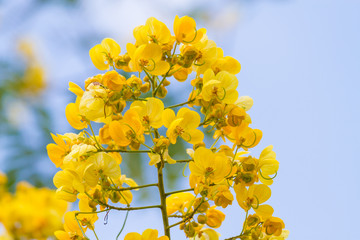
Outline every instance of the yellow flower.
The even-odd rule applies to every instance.
[[[70,82],[69,83],[69,90],[74,93],[77,97],[75,103],[69,103],[66,108],[65,110],[65,114],[68,121],[72,127],[79,130],[83,129],[87,127],[87,123],[81,115],[79,110],[79,106],[82,95],[83,97],[84,92],[81,88],[81,87],[74,83]]]
[[[211,69],[209,69],[204,73],[203,80],[202,96],[205,101],[209,101],[213,99],[227,104],[231,104],[235,102],[238,97],[238,93],[236,89],[238,85],[238,81],[235,75],[229,73],[225,71],[220,72],[215,75]]]
[[[56,144],[52,143],[48,144],[46,148],[47,148],[47,152],[50,159],[55,165],[56,167],[60,167],[63,163],[64,158],[70,151],[71,146],[66,142],[64,141],[63,136],[59,135],[55,136],[55,135],[51,133],[51,135],[53,139]]]
[[[267,219],[266,219],[263,225],[264,232],[268,235],[280,236],[282,232],[282,229],[285,228],[285,225],[281,218],[275,217],[271,217]]]
[[[259,174],[259,178],[261,182],[267,185],[272,185],[273,181],[270,176],[277,173],[279,167],[279,163],[276,159],[276,155],[274,151],[272,151],[273,147],[271,144],[270,146],[266,147],[261,153],[259,159],[259,164],[258,168]]]
[[[84,192],[84,187],[82,183],[81,177],[74,171],[69,169],[65,169],[65,170],[57,172],[54,177],[53,180],[54,185],[58,188],[56,192],[56,194],[57,198],[62,199],[69,202],[73,202],[77,200],[77,194],[80,192]]]
[[[133,109],[129,109],[124,115],[123,119],[119,121],[112,121],[109,126],[109,129],[110,135],[117,145],[125,147],[128,146],[133,142],[138,143],[143,141],[143,134],[144,130],[139,117],[138,113]]]
[[[170,64],[167,62],[162,60],[162,49],[160,45],[153,43],[140,45],[137,49],[132,43],[127,43],[127,49],[128,53],[131,58],[129,65],[130,69],[135,72],[140,72],[144,70],[149,73],[153,75],[162,75],[166,73],[170,68]]]
[[[75,217],[75,213],[79,212],[77,211],[72,211],[65,213],[64,220],[64,231],[57,231],[55,232],[55,236],[60,240],[80,239],[84,239],[82,237],[82,232]],[[83,231],[86,231],[85,227],[84,229],[83,227]]]
[[[167,214],[168,215],[170,215],[178,211],[183,212],[185,208],[189,209],[192,205],[193,200],[194,202],[195,196],[191,193],[187,192],[183,192],[181,193],[177,193],[173,194],[166,198]]]
[[[173,26],[176,39],[177,43],[190,43],[194,41],[197,36],[196,23],[194,19],[188,16],[184,16],[180,18],[176,15]]]
[[[273,214],[274,210],[271,206],[266,204],[260,205],[269,199],[271,195],[271,190],[268,186],[264,184],[254,185],[250,186],[248,190],[244,185],[240,184],[236,184],[235,183],[234,188],[236,194],[236,198],[240,206],[241,207],[246,211],[250,210],[252,207],[256,213],[263,218],[265,218],[269,217]]]
[[[96,45],[92,48],[90,49],[89,54],[92,61],[96,68],[100,70],[108,70],[110,66],[114,65],[113,64],[114,58],[118,56],[120,54],[121,50],[120,46],[116,43],[116,41],[110,38],[106,38],[102,40],[101,44]]]
[[[97,149],[92,145],[87,144],[83,143],[79,143],[81,144],[75,144],[71,147],[71,151],[64,157],[63,164],[62,168],[64,169],[69,167],[72,166],[77,166],[76,162],[80,162],[82,160],[86,159],[88,156],[97,151]]]
[[[133,232],[129,233],[125,236],[124,240],[166,240],[170,239],[166,236],[163,236],[158,238],[158,231],[154,229],[147,229],[140,235],[139,233]]]
[[[175,144],[177,137],[181,137],[186,141],[192,144],[194,144],[202,142],[204,135],[200,130],[196,129],[199,125],[201,120],[199,114],[194,111],[192,111],[187,108],[181,108],[178,112],[176,117],[173,110],[169,109],[165,109],[162,115],[164,126],[168,129],[166,134],[172,144]]]
[[[196,66],[196,70],[197,74],[203,74],[206,70],[210,68],[217,58],[217,48],[215,42],[211,40],[208,40],[206,35],[204,35],[201,40],[193,44],[193,46],[197,49],[198,53],[195,59],[194,65]]]
[[[248,148],[252,148],[256,146],[260,141],[262,137],[262,131],[258,129],[253,129],[247,126],[250,124],[244,120],[240,125],[235,127],[231,127],[231,133],[227,135],[230,141],[234,142],[237,146],[241,147],[245,150],[248,150]]]
[[[88,87],[88,91],[85,91],[80,101],[79,106],[79,111],[81,115],[92,121],[99,122],[106,122],[111,120],[110,117],[112,113],[112,108],[106,104],[108,97],[107,91],[103,88],[95,83],[91,83]]]
[[[225,219],[225,214],[220,211],[214,208],[216,207],[214,206],[210,208],[209,208],[207,212],[206,213],[206,224],[209,226],[213,228],[217,228],[221,226],[222,223]]]
[[[227,156],[223,153],[215,153],[210,150],[203,147],[200,147],[195,150],[194,161],[190,162],[189,166],[191,173],[197,176],[205,177],[207,179],[212,183],[218,183],[224,180],[224,177],[230,174],[232,168],[229,160]]]
[[[229,189],[230,188],[226,185],[216,185],[211,188],[211,192],[210,195],[215,195],[211,198],[213,199],[216,206],[221,206],[224,208],[225,208],[229,205],[231,205],[233,200],[234,200],[234,197]]]
[[[164,105],[162,101],[156,98],[150,97],[151,98],[146,98],[147,101],[136,101],[131,104],[130,109],[134,110],[138,113],[143,125],[148,130],[150,126],[154,128],[159,128],[163,125],[162,120],[162,114],[164,110]]]
[[[240,64],[237,60],[232,57],[228,56],[224,57],[224,54],[222,49],[221,48],[217,48],[217,58],[215,62],[213,63],[211,67],[215,73],[216,74],[221,71],[226,71],[232,74],[237,74],[239,73],[241,69],[241,65]]]
[[[161,45],[165,45],[169,43],[171,40],[171,35],[170,31],[164,23],[160,21],[153,17],[151,17],[147,19],[146,24],[135,28],[133,33],[136,40],[136,46],[139,46],[143,44],[154,43]]]
[[[101,176],[105,176],[116,179],[116,178],[120,177],[121,173],[120,167],[117,163],[110,155],[106,153],[101,152],[95,154],[91,156],[87,159],[88,164],[84,171],[84,179],[88,185],[89,184],[92,188],[96,186]]]
[[[107,72],[103,75],[102,79],[104,86],[112,90],[119,91],[121,91],[123,87],[126,83],[126,78],[115,71],[113,70],[108,72]]]

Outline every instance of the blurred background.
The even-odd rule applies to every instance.
[[[213,0],[151,1],[107,0],[0,0],[0,171],[8,173],[10,190],[18,181],[26,180],[37,186],[47,186],[53,188],[52,177],[58,171],[46,155],[46,145],[51,142],[50,132],[57,133],[75,132],[65,120],[65,106],[76,98],[67,90],[69,80],[83,86],[85,78],[101,73],[92,64],[88,54],[89,49],[106,37],[114,38],[125,52],[126,42],[134,42],[131,29],[145,23],[146,19],[152,16],[166,23],[172,31],[174,15],[189,15],[195,19],[198,26],[207,28],[209,37],[229,55],[239,60],[243,70],[238,74],[240,95],[252,96],[255,105],[250,112],[254,127],[263,130],[263,139],[252,154],[256,156],[268,145],[273,145],[280,165],[279,173],[272,187],[272,196],[269,202],[275,209],[274,215],[283,219],[290,234],[289,239],[356,239],[358,222],[360,195],[360,181],[358,177],[359,161],[358,157],[360,125],[360,2],[356,0]],[[133,156],[122,162],[122,172],[134,178],[139,184],[156,182],[156,173],[141,156]],[[134,231],[141,232],[147,228],[162,228],[160,211],[147,210],[142,212],[131,212],[124,233]],[[219,231],[223,238],[238,235],[245,215],[235,201],[233,207],[225,210],[226,219]],[[100,218],[96,226],[100,239],[114,239],[121,227],[126,213],[110,212],[107,223]],[[188,84],[181,84],[173,80],[169,88],[169,104],[177,103],[187,98],[190,91]],[[167,191],[189,187],[185,177],[177,178],[179,169],[167,168]],[[134,206],[158,202],[158,196],[149,190],[136,192]],[[184,149],[185,145],[179,144],[171,152],[175,159],[187,158],[176,149]],[[173,229],[174,239],[183,239],[183,232]]]

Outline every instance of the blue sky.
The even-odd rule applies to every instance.
[[[56,119],[54,131],[62,133],[70,130],[65,120],[64,109],[67,102],[72,101],[70,95],[65,95],[68,80],[80,83],[87,77],[97,73],[91,63],[86,51],[79,49],[78,33],[91,36],[91,43],[95,44],[105,37],[111,37],[118,40],[125,50],[125,41],[131,41],[131,32],[134,27],[144,23],[148,17],[153,16],[171,25],[175,14],[183,15],[189,13],[195,6],[206,6],[209,20],[200,22],[200,26],[208,28],[208,35],[229,55],[238,59],[242,65],[242,71],[238,74],[240,95],[248,95],[254,99],[254,106],[250,112],[254,127],[263,130],[263,139],[253,154],[259,154],[260,150],[269,145],[273,145],[280,164],[278,176],[272,186],[272,196],[269,203],[275,208],[274,215],[283,218],[292,240],[313,239],[356,239],[360,197],[360,181],[357,176],[360,165],[357,153],[360,143],[359,137],[360,131],[360,46],[360,1],[302,0],[260,1],[197,1],[171,1],[167,2],[157,1],[152,4],[146,1],[107,1],[105,5],[96,1],[82,1],[78,10],[66,10],[51,6],[43,10],[21,29],[10,31],[1,37],[0,56],[6,55],[13,39],[23,34],[28,35],[35,40],[52,80],[49,91],[49,106],[58,103],[52,111]],[[150,211],[131,213],[126,231],[141,231],[147,228],[161,228],[160,212]],[[227,219],[219,230],[225,238],[238,234],[244,215],[235,201],[234,210],[226,211]],[[108,225],[98,224],[99,236],[107,239],[115,236],[124,215],[110,214]],[[174,83],[169,89],[170,94],[180,90]],[[183,239],[180,234],[173,239]]]

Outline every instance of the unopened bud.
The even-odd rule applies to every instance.
[[[164,98],[167,94],[167,89],[165,87],[161,86],[160,85],[158,92],[157,90],[156,96],[160,98]]]
[[[141,85],[140,90],[141,92],[145,93],[149,91],[151,86],[150,87],[150,83],[149,82],[145,82],[145,83]]]
[[[197,219],[198,223],[203,224],[207,223],[206,222],[206,216],[204,215],[198,215]]]

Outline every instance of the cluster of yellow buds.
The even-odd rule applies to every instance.
[[[10,193],[6,187],[7,179],[6,175],[0,172],[0,204],[1,208],[0,215],[0,222],[6,230],[0,234],[0,239],[46,239],[54,235],[54,231],[60,228],[62,224],[62,217],[68,209],[68,203],[62,200],[57,199],[54,191],[46,188],[36,188],[26,182],[21,182],[17,185],[15,194]]]
[[[64,231],[55,232],[58,239],[86,239],[85,231],[89,229],[95,232],[94,223],[97,219],[97,213],[111,210],[126,211],[156,208],[161,210],[165,235],[158,238],[158,230],[148,229],[141,233],[128,233],[124,239],[170,239],[170,229],[178,225],[187,238],[218,240],[220,235],[214,229],[220,227],[226,216],[219,208],[229,207],[235,198],[246,215],[242,230],[239,235],[229,239],[285,239],[287,235],[282,219],[273,216],[274,209],[269,205],[263,203],[271,197],[270,187],[277,172],[279,164],[271,146],[264,149],[259,158],[250,156],[248,150],[256,146],[262,138],[262,131],[250,127],[251,119],[247,111],[253,106],[253,100],[247,96],[239,97],[237,90],[238,80],[235,74],[240,73],[241,65],[237,60],[229,56],[224,56],[223,50],[216,46],[215,42],[208,39],[205,28],[197,29],[195,21],[191,17],[185,16],[180,18],[176,16],[174,22],[174,36],[165,24],[153,17],[149,18],[144,25],[134,28],[135,43],[127,43],[125,54],[121,54],[121,47],[115,40],[107,38],[90,50],[90,57],[95,67],[106,72],[89,78],[85,80],[84,89],[71,82],[69,90],[76,95],[76,101],[66,107],[66,116],[71,126],[82,131],[77,134],[52,135],[55,143],[49,144],[47,148],[49,157],[55,165],[62,169],[54,176],[54,183],[57,188],[57,196],[72,203],[80,198],[79,205],[80,211],[67,213],[65,217]],[[134,153],[147,153],[149,157],[149,165],[156,167],[157,183],[138,186],[135,181],[121,174],[120,165],[122,158],[120,154]],[[163,172],[168,164],[182,164],[187,163],[191,172],[189,179],[191,188],[172,192],[165,192]],[[167,87],[171,82],[171,77],[182,83],[191,78],[192,87],[187,101],[167,107],[162,100],[168,93]],[[131,191],[146,187],[157,187],[161,201],[159,205],[136,207],[130,206],[133,198]],[[185,150],[191,158],[184,160],[174,160],[169,153],[169,147],[179,141],[185,141],[193,148]],[[204,142],[203,127],[214,136],[214,143],[208,148]],[[101,124],[98,134],[93,131],[92,122],[96,122]],[[220,139],[225,143],[217,147]],[[252,210],[256,212],[252,215],[248,215]],[[181,218],[176,223],[171,221]],[[226,139],[230,144],[225,146]]]

